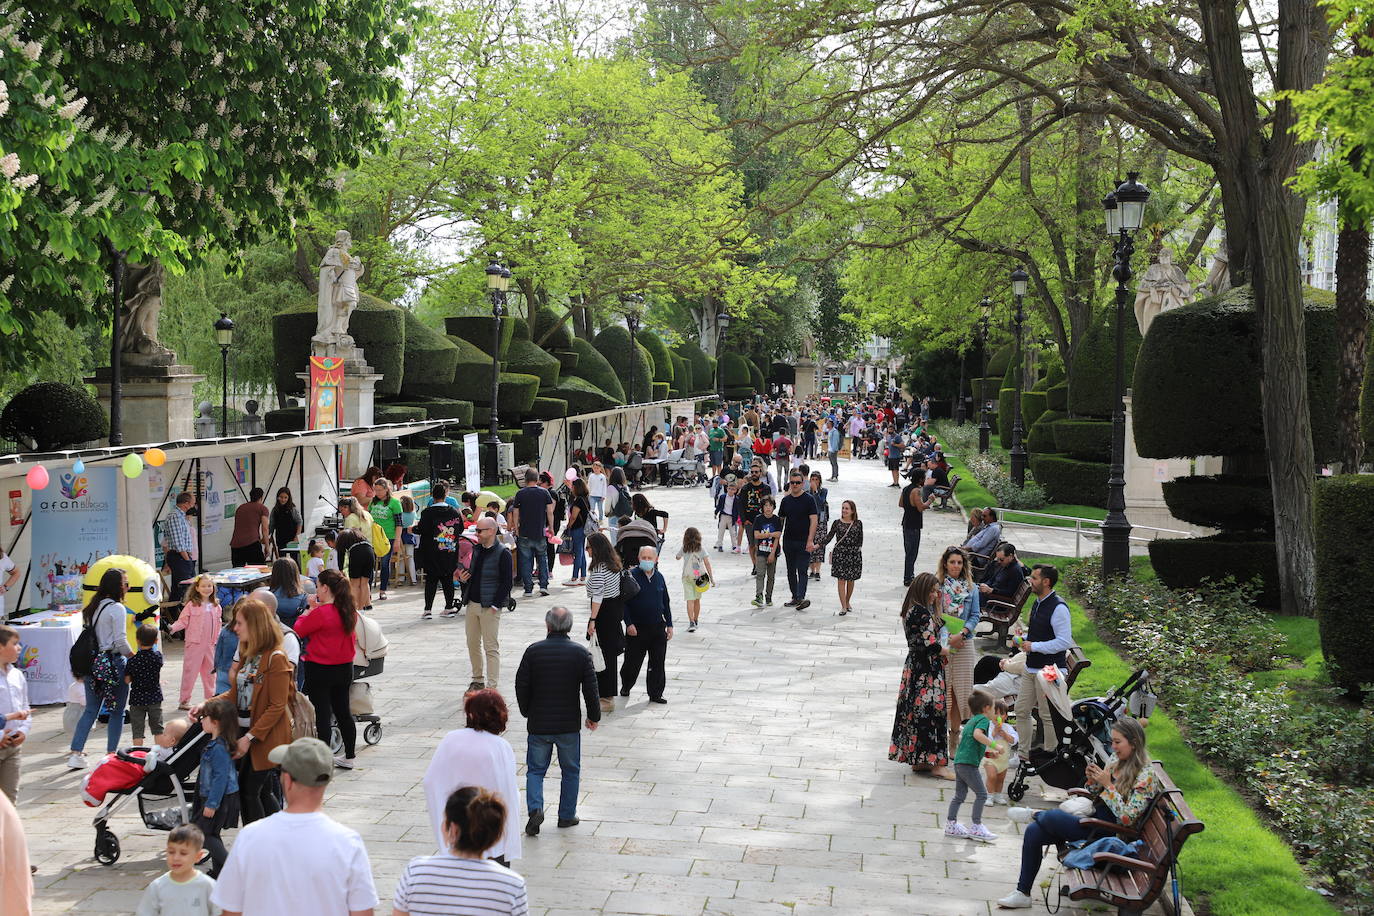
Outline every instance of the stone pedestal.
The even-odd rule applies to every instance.
[[[1128,396],[1124,400],[1126,410],[1125,475],[1125,491],[1126,515],[1132,525],[1188,531],[1197,534],[1207,534],[1208,530],[1179,520],[1171,514],[1163,497],[1162,486],[1164,482],[1192,474],[1191,461],[1187,459],[1154,460],[1140,457],[1136,451],[1133,430],[1132,399]],[[1160,534],[1165,537],[1176,537],[1180,535]],[[1140,536],[1149,534],[1141,531]]]
[[[178,365],[144,365],[136,363],[121,366],[121,425],[124,442],[128,444],[151,444],[194,439],[195,407],[193,397],[194,385],[205,379],[190,367]],[[85,381],[96,386],[98,399],[108,414],[110,406],[111,369],[103,366]]]
[[[803,400],[817,393],[816,377],[817,373],[817,365],[813,360],[803,357],[797,361],[794,367],[795,374],[794,389],[794,395],[797,400]]]
[[[344,427],[365,427],[375,425],[375,385],[384,377],[359,359],[346,361],[342,395]],[[372,444],[369,442],[345,446],[341,451],[343,480],[348,480],[361,476],[369,466],[373,450]],[[309,417],[309,373],[298,373],[298,377],[304,379],[306,390],[306,416]]]

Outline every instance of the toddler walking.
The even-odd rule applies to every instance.
[[[1005,781],[1011,754],[1011,747],[1018,742],[1018,735],[1014,728],[1005,722],[1009,709],[1004,699],[997,699],[994,704],[994,716],[990,735],[997,744],[985,752],[984,764],[990,803],[996,805],[1009,805],[1009,800],[1004,791]]]
[[[170,628],[170,632],[186,631],[180,692],[179,709],[190,710],[192,693],[197,675],[201,679],[205,698],[213,697],[215,647],[220,631],[221,610],[216,593],[216,583],[209,574],[201,573],[189,586],[185,603],[177,620]]]
[[[689,527],[684,531],[682,546],[677,556],[683,563],[681,574],[682,584],[689,622],[688,633],[697,631],[701,600],[701,592],[696,584],[703,575],[707,578],[709,584],[714,585],[713,571],[708,557],[703,549],[699,530],[694,527]]]
[[[138,650],[126,663],[125,680],[129,687],[128,708],[134,743],[141,746],[145,737],[145,724],[155,738],[163,734],[162,703],[164,698],[160,683],[160,674],[163,664],[163,657],[156,647],[160,632],[156,627],[144,624],[138,627],[136,634]]]
[[[995,750],[997,742],[989,736],[991,724],[987,714],[993,707],[992,695],[976,687],[970,694],[968,703],[972,716],[964,725],[954,759],[956,789],[949,805],[945,836],[971,839],[983,842],[991,842],[997,838],[982,825],[982,812],[987,800],[987,792],[984,786],[980,768],[986,748]],[[971,828],[958,822],[958,812],[970,788],[974,794]]]

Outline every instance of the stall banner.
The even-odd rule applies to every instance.
[[[339,429],[344,426],[342,391],[344,380],[344,358],[312,356],[310,360],[310,392],[308,429],[315,430]]]
[[[34,492],[32,507],[32,590],[28,607],[54,607],[69,603],[61,588],[63,577],[82,574],[101,557],[118,553],[119,484],[117,467],[87,467],[80,475],[68,470],[59,475],[43,490]]]
[[[463,441],[465,476],[467,490],[474,491],[480,489],[481,477],[479,438],[477,433],[465,434]]]

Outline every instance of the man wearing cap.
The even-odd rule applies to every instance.
[[[288,913],[294,916],[371,916],[378,902],[366,847],[358,833],[323,814],[324,791],[335,770],[332,749],[315,738],[301,738],[269,751],[270,762],[281,766],[281,780],[286,800],[285,810],[241,828],[210,899],[227,916],[274,916]]]
[[[472,670],[472,679],[468,689],[496,688],[499,676],[500,656],[498,632],[502,610],[507,605],[514,581],[510,552],[497,539],[498,524],[494,518],[483,516],[475,524],[479,542],[472,552],[469,568],[457,571],[457,578],[468,584],[467,593],[466,639]]]

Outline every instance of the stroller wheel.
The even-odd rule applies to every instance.
[[[1019,803],[1024,797],[1028,787],[1022,782],[1019,781],[1012,784],[1008,789],[1007,794],[1010,801]]]
[[[363,732],[363,736],[364,740],[367,745],[375,745],[381,742],[382,736],[382,725],[378,721],[367,725]]]
[[[331,728],[331,741],[330,743],[331,749],[335,756],[339,756],[343,754],[345,750],[341,731],[336,723]]]
[[[94,851],[94,858],[101,864],[105,866],[113,866],[118,860],[121,853],[119,841],[114,833],[106,829],[100,829],[97,833]]]

